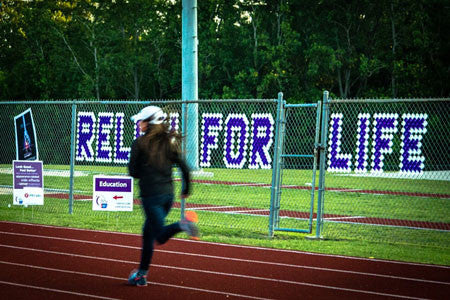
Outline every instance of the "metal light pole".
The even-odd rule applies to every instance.
[[[197,0],[183,0],[182,3],[182,101],[189,101],[198,100],[198,49],[197,26]],[[199,158],[198,151],[198,103],[183,103],[182,108],[182,121],[183,135],[186,137],[184,150],[186,151],[186,159],[188,164],[192,170],[198,170],[198,162]]]

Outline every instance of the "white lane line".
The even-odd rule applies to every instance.
[[[187,207],[186,210],[203,210],[216,209],[227,208],[231,208],[235,206],[208,206],[206,207]]]
[[[259,187],[270,187],[270,185],[269,184],[259,183],[232,183],[234,184],[230,184],[230,186],[242,186]]]
[[[363,216],[349,216],[347,217],[327,217],[323,219],[328,220],[337,220],[352,219],[367,218]]]
[[[226,213],[234,213],[239,214],[243,213],[260,212],[269,212],[269,210],[265,209],[248,209],[246,210],[237,210],[223,211]]]
[[[190,268],[186,268],[160,265],[156,264],[152,264],[152,267],[157,268],[172,269],[180,271],[195,272],[215,275],[232,277],[241,278],[264,281],[274,282],[278,284],[281,283],[303,286],[309,286],[327,289],[345,291],[373,295],[384,296],[407,299],[424,299],[413,297],[393,294],[354,289],[338,287],[303,282],[268,278],[230,273],[201,270]],[[100,260],[122,263],[126,263],[135,265],[138,262],[117,259],[105,258],[96,256],[96,257],[85,255],[57,252],[59,251],[53,251],[21,247],[0,244],[0,247],[3,247],[28,251],[39,252],[50,254],[53,254],[65,256],[85,258],[85,259]]]
[[[90,273],[74,271],[52,268],[38,266],[32,265],[9,262],[4,261],[0,261],[0,264],[4,264],[24,267],[44,270],[49,271],[59,272],[72,274],[77,275],[106,278],[110,279],[119,280],[125,282],[127,278],[116,277],[107,275]],[[149,285],[157,285],[185,289],[217,294],[234,296],[239,297],[251,299],[255,299],[260,300],[267,299],[269,298],[261,298],[252,296],[223,292],[192,287],[181,286],[177,285],[163,283],[153,282],[149,282]],[[104,297],[85,294],[80,294],[81,295],[85,295],[89,297],[99,298],[104,299],[112,299],[116,300],[116,298],[110,298]],[[71,293],[78,294],[74,292],[68,292]],[[47,290],[53,290],[52,288]],[[25,286],[29,285],[22,285]]]
[[[378,259],[372,259],[360,257],[348,256],[333,254],[326,254],[302,251],[300,250],[292,250],[260,247],[256,246],[251,246],[228,244],[216,242],[200,241],[194,241],[189,239],[173,238],[172,240],[185,243],[199,243],[211,245],[245,249],[253,249],[267,252],[275,252],[297,254],[322,257],[329,257],[350,260],[368,261],[374,263],[381,263],[403,265],[409,266],[428,267],[443,269],[450,269],[450,266],[421,263],[407,262]],[[37,224],[6,221],[0,221],[0,224],[24,225],[25,226],[50,228],[57,230],[77,231],[88,232],[96,232],[106,234],[118,235],[136,237],[140,237],[140,234],[107,231],[103,230],[95,230],[80,228],[62,227],[58,226]]]
[[[114,298],[98,296],[97,295],[87,294],[75,292],[64,290],[48,288],[37,286],[30,285],[26,284],[22,284],[4,281],[0,281],[0,284],[10,285],[24,288],[28,288],[40,290],[49,291],[57,293],[71,294],[72,295],[81,296],[91,298],[101,299],[112,300],[119,300],[118,298]]]
[[[182,255],[212,259],[240,262],[255,264],[259,264],[283,267],[306,269],[330,272],[353,274],[359,275],[402,280],[445,285],[450,285],[450,282],[446,282],[413,278],[407,277],[380,274],[355,271],[338,269],[300,265],[254,260],[235,258],[193,253],[167,250],[155,249],[155,252],[165,253],[178,255]],[[6,232],[0,231],[0,234],[12,235],[36,238],[51,239],[71,242],[91,244],[111,247],[126,248],[126,249],[141,250],[140,247],[117,244],[91,241],[75,239],[37,235]]]

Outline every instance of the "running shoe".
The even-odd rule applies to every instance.
[[[143,286],[147,286],[147,281],[146,277],[148,276],[140,274],[138,270],[133,270],[130,274],[128,280],[128,284],[134,286],[142,287]]]
[[[197,214],[193,211],[187,211],[184,218],[180,221],[180,226],[182,230],[188,234],[191,239],[195,240],[199,240],[199,230],[196,224],[197,222],[198,224],[198,218]]]

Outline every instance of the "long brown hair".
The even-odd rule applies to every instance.
[[[152,166],[162,169],[169,164],[172,156],[180,154],[181,148],[181,135],[177,131],[169,129],[169,123],[166,121],[160,124],[148,124],[147,130],[144,135],[139,138],[139,147],[148,157],[147,163]]]

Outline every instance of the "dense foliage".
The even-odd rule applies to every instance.
[[[199,98],[274,98],[280,90],[290,102],[310,102],[319,99],[323,90],[329,90],[332,96],[342,98],[365,97],[448,97],[450,93],[450,45],[448,37],[450,4],[448,0],[240,0],[198,0],[199,70]],[[78,99],[82,98],[111,99],[177,99],[181,97],[181,1],[145,0],[112,0],[32,1],[2,0],[0,8],[0,99]]]

